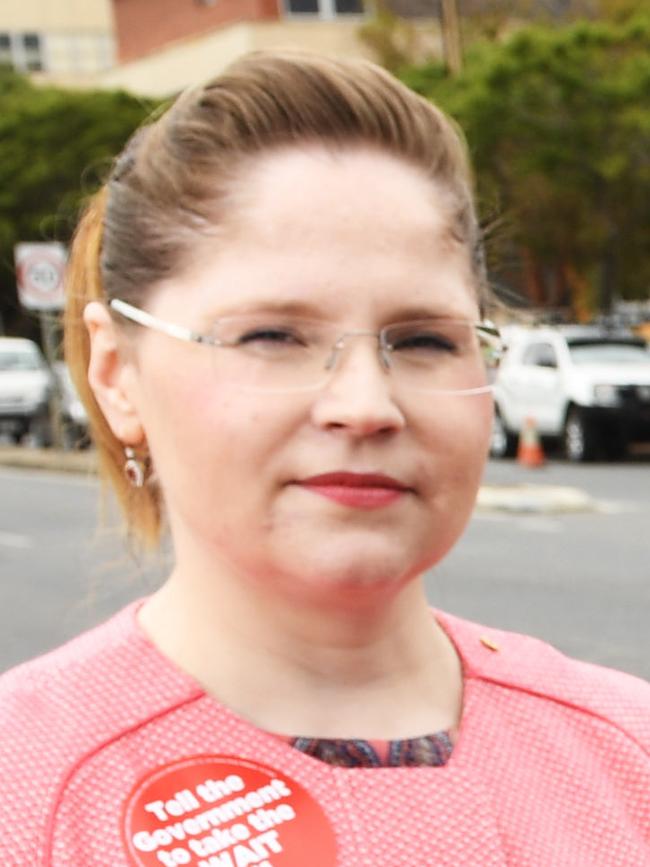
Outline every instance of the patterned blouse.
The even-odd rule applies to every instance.
[[[344,767],[384,767],[425,766],[440,767],[447,763],[452,753],[453,743],[450,733],[443,731],[434,734],[399,740],[388,740],[338,739],[299,737],[284,738],[290,745],[304,753],[329,764]]]

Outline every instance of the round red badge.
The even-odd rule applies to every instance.
[[[332,828],[320,806],[301,786],[276,769],[238,757],[201,755],[182,759],[156,769],[137,785],[128,798],[124,812],[123,839],[132,863],[138,867],[174,867],[181,864],[199,867],[300,867],[307,863],[312,867],[336,867],[336,843]]]

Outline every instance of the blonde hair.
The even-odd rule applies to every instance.
[[[473,202],[470,171],[464,141],[452,122],[434,105],[410,91],[385,71],[367,61],[336,60],[301,54],[255,53],[238,61],[219,77],[183,93],[160,118],[141,127],[117,158],[107,182],[90,202],[80,222],[72,245],[65,319],[65,351],[74,381],[86,406],[103,476],[113,485],[132,532],[147,544],[158,542],[163,504],[156,484],[133,490],[123,474],[124,450],[106,422],[87,381],[89,342],[81,316],[88,301],[118,298],[140,306],[156,283],[183,269],[197,243],[198,235],[227,221],[227,201],[246,162],[275,148],[317,143],[336,148],[370,146],[414,164],[443,189],[449,201],[449,231],[467,247],[475,274],[480,305],[487,297],[479,230]]]

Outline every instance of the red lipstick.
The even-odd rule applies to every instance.
[[[299,481],[300,486],[347,507],[366,509],[375,509],[387,506],[395,502],[408,492],[409,488],[397,480],[384,474],[370,473],[333,472],[314,476]]]

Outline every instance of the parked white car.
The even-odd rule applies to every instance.
[[[496,458],[515,454],[519,435],[527,419],[534,419],[539,436],[560,439],[568,460],[585,461],[601,457],[621,457],[631,441],[650,441],[650,350],[644,341],[630,334],[609,332],[587,326],[565,326],[554,328],[513,329],[506,337],[508,347],[495,383],[495,419],[490,453]]]
[[[11,436],[15,442],[19,442],[25,434],[30,433],[38,440],[44,439],[49,428],[49,413],[48,404],[53,386],[53,376],[37,344],[27,339],[0,337],[0,431]]]

